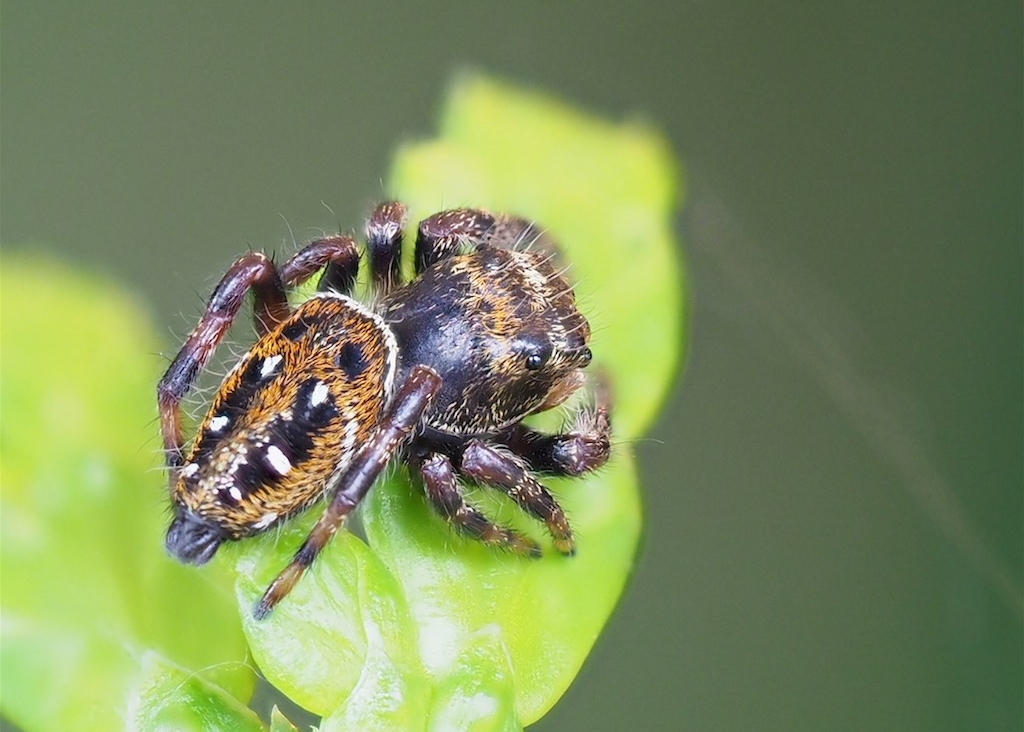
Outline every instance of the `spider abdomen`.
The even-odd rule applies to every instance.
[[[393,388],[396,366],[395,343],[388,328],[373,313],[349,297],[325,294],[312,298],[258,342],[225,379],[199,429],[173,492],[181,514],[191,514],[189,536],[193,543],[205,524],[207,542],[215,535],[232,540],[259,532],[315,502],[330,486],[330,478],[341,473],[378,424],[385,401]],[[196,559],[183,532],[172,532],[167,541],[171,553],[188,562]]]

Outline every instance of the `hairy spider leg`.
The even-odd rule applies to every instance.
[[[604,465],[610,457],[611,441],[610,403],[599,395],[596,406],[582,406],[571,421],[572,427],[564,433],[548,434],[517,424],[501,437],[502,442],[516,454],[524,459],[532,470],[557,476],[578,476],[597,469]]]
[[[462,492],[455,469],[449,457],[441,453],[430,453],[425,456],[411,458],[412,468],[422,479],[426,495],[432,507],[457,530],[488,545],[507,548],[515,553],[537,558],[542,555],[539,545],[515,531],[492,522],[478,509],[467,502]]]
[[[434,214],[420,222],[417,236],[415,262],[417,274],[442,259],[462,252],[465,245],[478,249],[482,247],[490,246],[512,250],[527,250],[536,245],[554,257],[560,257],[559,247],[544,231],[538,228],[529,220],[514,216],[502,215],[496,216],[480,209],[455,209]]]
[[[375,289],[381,295],[386,294],[401,283],[401,252],[403,237],[407,216],[407,208],[399,202],[386,202],[375,208],[366,225],[366,233],[369,262]]]
[[[466,243],[476,247],[484,243],[490,230],[494,227],[496,220],[494,216],[486,211],[475,209],[455,209],[434,214],[419,223],[415,249],[415,272],[419,274],[442,259],[461,253]]]
[[[498,450],[478,440],[469,442],[461,458],[460,473],[482,484],[500,489],[512,498],[521,508],[534,517],[545,522],[553,538],[555,547],[561,554],[570,555],[574,553],[574,538],[565,513],[549,490],[529,475],[523,464],[513,455]]]
[[[418,366],[413,368],[387,410],[381,422],[365,445],[360,449],[347,469],[339,478],[328,506],[290,563],[272,582],[255,608],[254,615],[257,620],[265,618],[282,599],[287,596],[304,573],[338,530],[345,518],[364,498],[376,479],[401,447],[411,436],[429,405],[441,387],[441,377],[428,367]]]
[[[355,240],[348,235],[335,235],[312,241],[288,260],[281,268],[281,277],[286,286],[293,286],[303,283],[319,270],[324,269],[317,286],[318,291],[332,290],[342,294],[349,294],[354,287],[358,273],[359,256]]]

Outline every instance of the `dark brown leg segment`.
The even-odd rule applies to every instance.
[[[502,438],[511,450],[526,460],[530,467],[536,471],[556,475],[577,476],[596,469],[607,463],[611,449],[611,429],[608,404],[601,404],[594,408],[583,409],[576,418],[572,429],[562,434],[549,435],[518,425]]]
[[[320,291],[331,290],[346,294],[352,290],[358,273],[359,257],[355,241],[349,236],[338,235],[312,241],[288,260],[281,268],[281,278],[286,285],[293,286],[303,283],[319,270],[325,269],[316,288]]]
[[[376,431],[357,454],[340,480],[329,505],[289,564],[270,585],[254,610],[255,619],[263,619],[290,592],[306,570],[338,530],[345,518],[365,496],[377,478],[403,443],[407,440],[441,386],[441,378],[427,367],[419,366],[414,369],[398,392]]]
[[[399,284],[401,280],[400,263],[403,232],[406,223],[407,211],[403,203],[389,202],[380,205],[375,209],[367,224],[366,231],[370,266],[376,290],[381,294],[385,294]]]
[[[546,252],[553,256],[559,255],[559,248],[552,238],[528,220],[513,216],[499,216],[483,241],[486,245],[512,250],[522,250],[534,247]]]
[[[555,242],[531,222],[519,217],[502,215],[495,216],[485,211],[476,209],[456,209],[432,215],[420,223],[417,237],[415,263],[417,274],[441,259],[460,253],[465,245],[472,247],[490,246],[519,251],[536,245],[553,256],[558,256],[558,248]]]
[[[290,314],[285,291],[279,274],[270,258],[261,253],[251,253],[242,257],[233,264],[215,288],[204,314],[158,384],[158,399],[166,461],[172,470],[171,483],[175,480],[174,470],[182,465],[184,442],[181,423],[180,402],[187,393],[244,304],[247,293],[252,290],[255,296],[254,319],[257,331],[263,333]]]
[[[441,259],[460,253],[464,244],[478,245],[484,242],[495,223],[495,217],[485,211],[470,209],[456,209],[435,214],[420,222],[417,236],[415,256],[415,269],[418,274]]]
[[[417,460],[412,464],[422,478],[427,497],[434,509],[459,531],[488,545],[507,548],[518,554],[538,557],[542,554],[539,546],[531,540],[508,528],[495,524],[476,508],[466,501],[461,491],[455,470],[449,458],[441,453],[434,453],[421,460]]]
[[[556,549],[562,554],[571,555],[574,551],[574,538],[566,516],[554,497],[544,486],[530,476],[522,464],[515,458],[492,448],[479,441],[472,441],[463,454],[460,469],[461,473],[483,484],[495,487],[505,492],[523,509],[536,518],[545,522],[553,538]]]

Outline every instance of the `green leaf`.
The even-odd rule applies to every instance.
[[[112,283],[79,273],[51,259],[4,253],[0,277],[3,305],[0,326],[2,419],[0,426],[0,538],[2,542],[3,592],[0,602],[2,714],[25,730],[76,729],[120,729],[129,715],[145,703],[138,694],[152,676],[155,659],[168,668],[190,669],[194,699],[210,698],[216,707],[225,694],[247,699],[255,683],[227,585],[218,570],[200,572],[177,565],[163,551],[166,497],[155,418],[155,385],[161,368],[156,337],[139,304]]]
[[[131,728],[164,732],[178,732],[182,730],[201,730],[205,732],[259,732],[264,729],[255,713],[222,689],[206,681],[203,677],[171,664],[155,653],[147,652],[142,658],[143,674],[136,697],[137,705],[132,709]]]
[[[289,596],[268,619],[257,621],[252,616],[253,605],[281,568],[286,554],[302,542],[316,516],[307,516],[283,528],[280,537],[271,534],[221,550],[229,557],[236,553],[237,588],[245,628],[254,657],[264,674],[295,702],[320,715],[383,714],[392,710],[413,720],[423,717],[429,696],[412,638],[405,632],[413,624],[398,584],[370,547],[348,532],[339,533]],[[390,698],[403,700],[401,705],[392,705]],[[390,724],[391,728],[400,729],[406,725]]]
[[[614,423],[616,447],[608,467],[584,479],[547,481],[566,509],[578,538],[577,556],[566,559],[549,549],[536,562],[501,553],[456,536],[429,508],[402,468],[378,484],[360,509],[369,548],[346,532],[340,533],[296,589],[267,621],[244,623],[253,653],[269,680],[308,709],[325,715],[323,729],[518,729],[540,718],[570,685],[620,597],[632,567],[641,529],[641,507],[635,466],[628,444],[651,424],[673,381],[684,351],[685,282],[670,226],[679,200],[677,173],[665,139],[641,123],[617,124],[597,119],[545,96],[473,75],[456,83],[445,110],[439,139],[406,146],[395,161],[390,192],[410,205],[412,221],[433,211],[463,205],[517,213],[541,222],[562,245],[581,307],[593,326],[594,371],[606,374],[615,396]],[[273,576],[288,563],[313,521],[309,515],[278,533],[233,547],[240,604],[245,617]],[[476,489],[470,497],[492,516],[550,544],[537,525],[493,492]]]

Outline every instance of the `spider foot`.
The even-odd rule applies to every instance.
[[[307,567],[296,560],[287,566],[277,577],[268,588],[254,609],[253,613],[255,620],[262,620],[267,617],[279,602],[291,592],[304,573]]]

